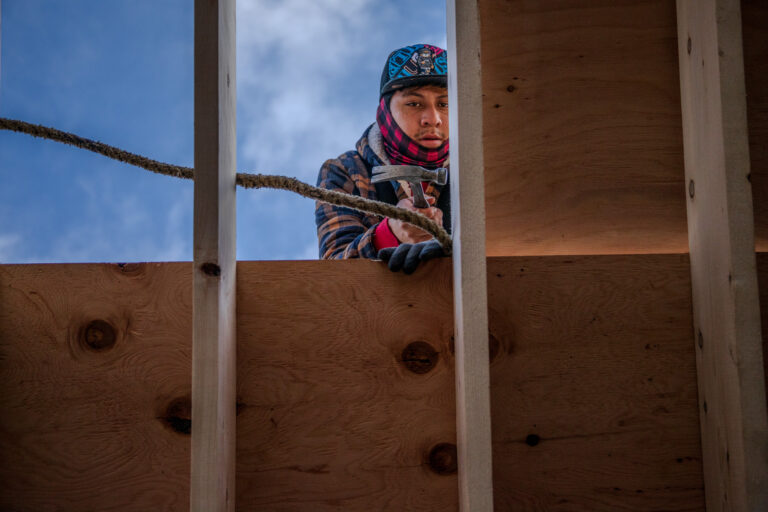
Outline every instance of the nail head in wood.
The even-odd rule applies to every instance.
[[[529,446],[533,447],[539,444],[541,439],[538,435],[534,434],[530,434],[525,438],[525,443]]]

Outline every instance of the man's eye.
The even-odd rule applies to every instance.
[[[448,108],[448,103],[441,103],[439,104],[440,108]]]

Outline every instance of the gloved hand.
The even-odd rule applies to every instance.
[[[410,274],[414,272],[420,262],[445,255],[439,243],[434,239],[429,241],[412,244],[402,244],[397,247],[385,248],[378,252],[377,257],[383,261],[388,262],[388,266],[391,271],[396,272],[402,269],[405,274]]]

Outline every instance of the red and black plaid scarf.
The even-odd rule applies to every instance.
[[[391,114],[388,103],[385,96],[380,102],[377,112],[377,122],[382,135],[385,150],[392,164],[397,165],[418,165],[428,168],[434,168],[442,166],[448,156],[449,150],[449,145],[447,141],[437,149],[428,149],[419,145],[403,132]]]

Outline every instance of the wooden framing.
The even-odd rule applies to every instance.
[[[684,225],[677,207],[675,164],[680,158],[669,78],[675,19],[667,0],[626,0],[591,6],[575,1],[521,2],[447,0],[451,106],[454,258],[427,263],[416,276],[392,276],[383,266],[369,262],[246,262],[235,270],[235,0],[195,0],[195,159],[194,264],[0,266],[0,388],[9,390],[0,397],[0,508],[168,508],[224,512],[235,511],[235,474],[239,509],[326,510],[348,509],[449,510],[484,512],[500,509],[684,510],[707,510],[768,510],[768,422],[755,256],[740,9],[738,0],[677,0],[677,33],[690,255],[540,256],[598,249],[610,253],[630,248],[677,252]],[[546,187],[567,177],[581,189],[562,191],[547,206],[557,217],[540,216],[539,235],[506,224],[525,184],[508,178],[534,175]],[[633,187],[599,189],[613,158],[637,160],[616,147],[639,140],[636,133],[648,138],[634,150],[665,162],[649,175],[635,173]],[[546,119],[521,137],[523,150],[508,146],[518,113],[558,112],[572,107],[568,124]],[[616,139],[614,149],[581,165],[572,155],[591,155],[603,138]],[[631,95],[636,103],[619,136],[612,124]],[[665,195],[651,224],[636,215],[657,200],[651,189]],[[555,168],[548,177],[517,165],[522,157]],[[594,227],[578,225],[600,204],[611,205]],[[332,297],[344,322],[327,323],[328,297]],[[633,224],[604,224],[621,208]],[[552,145],[571,145],[557,156],[545,141],[565,126]],[[761,283],[768,283],[768,259],[762,255]],[[662,120],[662,134],[654,123],[637,125],[641,118]],[[527,26],[540,38],[526,48]],[[625,43],[643,51],[630,60]],[[524,154],[529,143],[538,144],[537,155]],[[535,189],[526,200],[539,202],[543,194]],[[602,200],[567,203],[579,195]],[[489,237],[486,241],[486,199],[489,206]]]
[[[237,274],[237,511],[278,510],[285,512],[356,510],[454,511],[458,509],[456,458],[449,449],[456,439],[451,260],[430,261],[411,276],[393,275],[383,264],[367,261],[238,262]],[[703,510],[703,492],[688,256],[659,255],[514,257],[488,258],[489,329],[493,336],[490,354],[495,508],[528,512],[547,510],[638,511]],[[134,264],[0,265],[0,491],[0,510],[183,510],[189,503],[189,410],[193,269],[187,262]],[[414,370],[403,355],[414,341],[435,349],[410,360],[420,366]],[[328,298],[332,298],[339,321],[328,321]],[[88,335],[91,325],[110,335],[101,337]]]
[[[195,170],[194,203],[193,345],[192,380],[192,432],[190,510],[228,512],[235,509],[235,345],[236,339],[235,316],[236,255],[235,206],[236,139],[235,106],[235,0],[195,0],[195,38],[194,75],[195,80],[194,163]]]
[[[493,509],[492,457],[488,339],[488,319],[485,236],[485,199],[484,176],[479,7],[476,0],[447,0],[447,7],[451,157],[451,194],[452,198],[454,311],[456,370],[456,411],[459,469],[459,503],[461,512],[489,512]]]
[[[683,123],[688,222],[693,298],[694,326],[697,360],[703,460],[707,510],[768,511],[768,427],[754,243],[753,215],[746,113],[740,1],[736,0],[677,0],[678,45]]]

